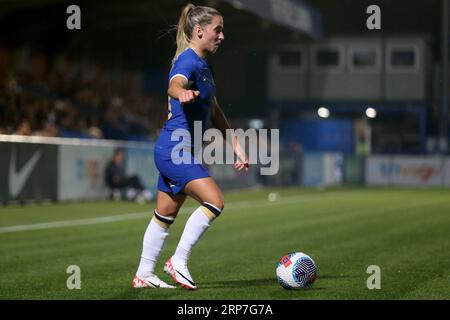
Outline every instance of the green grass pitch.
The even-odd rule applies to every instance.
[[[450,299],[450,189],[345,188],[320,190],[310,189],[284,188],[258,191],[225,193],[225,209],[221,217],[214,222],[192,253],[189,268],[199,288],[195,292],[182,289],[135,289],[130,285],[139,261],[143,235],[155,204],[143,205],[126,202],[105,202],[12,206],[0,208],[0,299],[244,299],[249,300],[270,299]],[[310,255],[318,264],[318,278],[310,290],[285,290],[276,281],[275,266],[284,254],[300,250]],[[187,201],[173,226],[156,269],[159,276],[166,281],[172,281],[162,271],[163,263],[173,253],[190,211],[197,207],[193,201]],[[66,268],[75,264],[81,268],[81,290],[69,290],[66,285],[69,275]],[[381,270],[381,289],[367,289],[367,280],[371,275],[366,272],[369,265],[378,265]],[[269,191],[280,195],[276,201],[268,201]]]

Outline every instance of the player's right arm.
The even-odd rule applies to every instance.
[[[175,76],[175,77],[171,79],[167,93],[171,98],[176,99],[180,101],[180,103],[192,103],[200,93],[201,92],[187,89],[188,82],[184,77],[180,76]]]

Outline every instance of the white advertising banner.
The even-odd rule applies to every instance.
[[[58,199],[62,201],[67,200],[96,199],[106,198],[108,193],[107,189],[104,182],[104,170],[114,150],[113,146],[91,146],[61,145],[59,149]]]
[[[440,186],[443,182],[444,174],[443,161],[441,157],[437,156],[420,157],[420,156],[411,157],[405,156],[395,156],[393,159],[394,168],[393,172],[394,176],[393,183],[400,185],[434,186]]]
[[[371,156],[367,158],[366,167],[366,183],[369,185],[388,185],[411,186],[439,186],[443,185],[445,174],[444,161],[442,157],[436,156]]]
[[[304,155],[303,180],[303,184],[306,186],[332,186],[341,185],[343,181],[343,155],[339,153],[306,152]]]
[[[366,184],[371,185],[387,185],[391,184],[392,178],[391,168],[392,166],[392,158],[388,156],[371,156],[366,158],[365,174],[366,180]]]
[[[343,181],[343,165],[344,161],[342,153],[325,153],[324,156],[323,161],[324,179],[324,183],[326,186],[341,185]]]

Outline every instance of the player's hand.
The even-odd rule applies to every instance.
[[[249,167],[248,161],[244,162],[238,160],[234,165],[235,169],[237,169],[239,171],[243,170],[248,171]]]
[[[200,93],[199,91],[189,90],[183,90],[180,94],[178,98],[180,102],[180,103],[184,103],[188,104],[194,102],[197,97],[198,97]]]
[[[243,170],[248,171],[249,167],[249,160],[247,155],[244,150],[237,141],[236,137],[233,142],[233,148],[235,153],[237,157],[237,160],[234,165],[235,169],[239,171]]]

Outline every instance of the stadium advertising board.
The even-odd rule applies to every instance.
[[[298,186],[302,184],[302,180],[303,156],[300,149],[294,148],[282,148],[279,152],[279,168],[278,173],[270,176],[266,176],[259,174],[259,169],[256,175],[256,181],[259,185],[268,186]],[[253,166],[250,167],[252,170]]]
[[[148,148],[144,148],[130,147],[126,149],[126,171],[127,175],[138,175],[146,188],[150,190],[154,193],[156,193],[156,188],[158,176],[158,172],[153,159],[153,143]]]
[[[28,143],[4,142],[0,142],[0,180],[0,199],[1,203],[55,200],[57,196],[57,146],[55,145]]]
[[[446,186],[450,186],[450,159],[448,156],[446,159],[445,157],[444,164],[445,171],[444,184]]]
[[[323,166],[322,170],[324,171],[324,184],[327,186],[337,185],[341,185],[343,181],[343,171],[344,159],[342,153],[325,153],[323,156]]]
[[[58,195],[59,200],[101,199],[106,197],[108,193],[104,181],[104,170],[114,150],[114,146],[88,146],[66,145],[59,146],[59,171],[58,178],[59,182]]]
[[[388,185],[411,186],[439,186],[443,185],[445,176],[445,169],[443,157],[435,156],[372,156],[367,158],[366,169],[366,184],[371,185]]]
[[[349,184],[362,184],[364,181],[364,168],[365,158],[361,156],[355,155],[344,155],[344,183]]]
[[[310,152],[304,154],[303,179],[304,186],[329,186],[342,184],[343,180],[343,155],[340,153],[308,153]]]
[[[236,171],[232,165],[214,164],[207,166],[210,174],[218,183],[223,190],[240,189],[249,188],[254,186],[256,182],[256,175],[259,174],[259,171],[256,172],[256,167],[250,167],[248,173]]]

